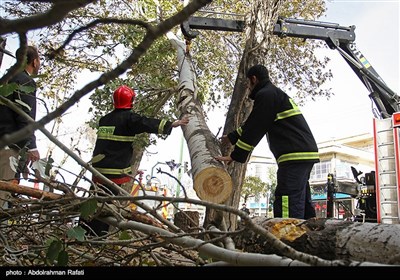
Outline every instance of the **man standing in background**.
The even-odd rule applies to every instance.
[[[246,212],[249,216],[250,214],[250,210],[246,207],[246,203],[244,203],[243,202],[242,207],[240,210]]]
[[[18,90],[15,91],[6,98],[18,105],[22,103],[21,109],[35,120],[36,116],[36,83],[31,76],[38,74],[40,66],[40,60],[38,50],[32,46],[26,46],[25,66],[24,70],[18,73],[10,79],[9,83],[15,83],[21,86],[29,87],[33,90],[28,93]],[[13,162],[18,162],[19,155],[26,160],[19,166],[24,169],[17,172],[24,172],[26,167],[31,163],[40,159],[40,156],[36,144],[36,137],[33,133],[20,141],[9,145],[0,149],[0,180],[9,181],[14,181],[18,182],[19,179],[15,171],[11,166],[12,158],[17,159]],[[5,105],[0,104],[0,138],[6,135],[15,132],[29,124],[28,120],[23,116],[14,111]],[[0,191],[0,208],[3,208],[6,200],[8,199],[10,194],[7,192]],[[24,48],[19,48],[16,53],[17,58],[23,56]]]

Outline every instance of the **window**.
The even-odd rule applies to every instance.
[[[319,180],[328,178],[327,177],[328,173],[331,173],[331,162],[329,161],[322,161],[324,162],[315,163],[310,175],[310,179],[315,180]]]
[[[336,168],[336,174],[337,178],[345,178],[350,179],[354,178],[351,171],[351,167],[352,165],[356,166],[359,164],[352,164],[348,162],[339,160],[341,161],[337,161]]]

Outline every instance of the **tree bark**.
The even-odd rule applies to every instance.
[[[48,192],[37,189],[8,182],[0,180],[0,190],[5,191],[12,193],[16,193],[29,196],[34,198],[48,200],[54,200],[59,199],[63,197],[65,197],[65,195],[56,194],[51,192]]]
[[[311,219],[307,220],[291,219],[279,219],[281,218],[270,219],[263,217],[256,217],[252,221],[266,229],[279,239],[296,250],[328,260],[343,260],[350,261],[371,262],[383,264],[400,264],[400,236],[398,233],[400,230],[400,224],[387,224],[363,223],[330,219]],[[269,254],[275,253],[266,238],[258,235],[251,231],[245,230],[242,234],[235,236],[234,240],[237,247],[247,252]]]
[[[199,232],[199,212],[197,211],[185,211],[183,212],[177,212],[174,217],[174,225],[175,225],[184,231],[188,233],[195,233]]]
[[[227,134],[237,129],[240,125],[247,117],[252,107],[252,102],[246,101],[247,90],[246,85],[245,68],[248,63],[248,57],[244,55],[239,66],[238,75],[235,83],[234,90],[228,112],[223,134]],[[228,168],[228,172],[234,182],[233,189],[234,190],[229,198],[225,203],[225,204],[239,209],[242,185],[246,172],[247,164],[242,164],[234,161]],[[226,212],[225,217],[227,224],[228,230],[232,231],[236,229],[237,220],[237,216]],[[223,155],[229,155],[232,151],[234,146],[230,146],[226,147],[223,147]]]
[[[137,174],[138,169],[140,165],[141,159],[142,159],[145,148],[146,147],[134,147],[133,150],[132,158],[131,163],[131,170],[133,175]]]
[[[6,50],[5,51],[6,42],[6,38],[4,38],[0,36],[0,66],[1,68],[3,58],[3,54]]]
[[[226,121],[223,134],[229,133],[241,126],[248,116],[252,109],[253,103],[246,98],[248,94],[246,73],[248,68],[256,64],[265,64],[264,60],[268,60],[268,56],[265,51],[269,48],[261,45],[269,43],[269,37],[270,32],[266,32],[271,29],[278,16],[278,9],[282,4],[282,0],[267,1],[254,0],[251,7],[252,11],[248,26],[246,30],[246,42],[245,47],[241,61],[239,65],[238,74],[236,79],[231,101],[227,115]],[[242,184],[246,174],[247,162],[243,164],[237,163],[232,164],[227,170],[234,182],[232,196],[224,203],[232,207],[239,208]],[[229,230],[235,230],[237,221],[237,216],[228,213],[224,215],[227,222],[227,226]],[[229,155],[233,147],[222,147],[224,155]]]
[[[232,191],[232,182],[229,175],[221,163],[215,160],[214,157],[221,155],[219,143],[211,132],[206,123],[202,108],[196,97],[196,81],[193,66],[189,55],[186,51],[185,44],[170,33],[169,32],[168,36],[172,44],[176,47],[179,67],[179,95],[177,107],[182,115],[187,115],[190,120],[188,125],[182,127],[183,133],[187,143],[190,155],[194,188],[197,195],[200,199],[216,203],[221,203],[227,200]]]

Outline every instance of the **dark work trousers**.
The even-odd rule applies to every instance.
[[[89,221],[81,217],[80,222],[81,227],[85,229],[89,237],[90,236],[102,236],[107,234],[109,230],[109,225],[96,219],[89,220]],[[102,185],[98,185],[98,187],[102,189],[107,193],[111,193],[115,195],[117,195],[118,194],[114,191],[113,191]],[[93,190],[92,187],[91,190]]]
[[[313,167],[314,163],[303,162],[291,163],[286,163],[278,165],[277,178],[277,186],[275,192],[274,211],[274,217],[291,218],[308,219],[316,216],[315,210],[312,204],[311,197],[311,192],[309,182],[310,173]]]
[[[93,219],[89,221],[82,219],[81,226],[86,230],[88,235],[91,236],[102,236],[108,234],[110,226],[106,223],[100,221],[96,219]],[[120,194],[116,191],[110,189],[105,186],[99,184],[98,187],[104,190],[106,193],[115,195],[119,195]],[[120,185],[119,186],[125,189],[129,192],[132,187],[132,182],[127,182],[129,183],[124,183]]]

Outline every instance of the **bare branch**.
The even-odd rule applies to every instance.
[[[70,1],[53,1],[53,6],[49,10],[44,13],[19,19],[12,19],[12,20],[0,18],[0,35],[14,32],[21,33],[25,33],[31,30],[37,29],[45,27],[50,26],[61,21],[66,16],[71,12],[75,10],[83,7],[89,4],[98,1],[96,0],[72,0]]]

